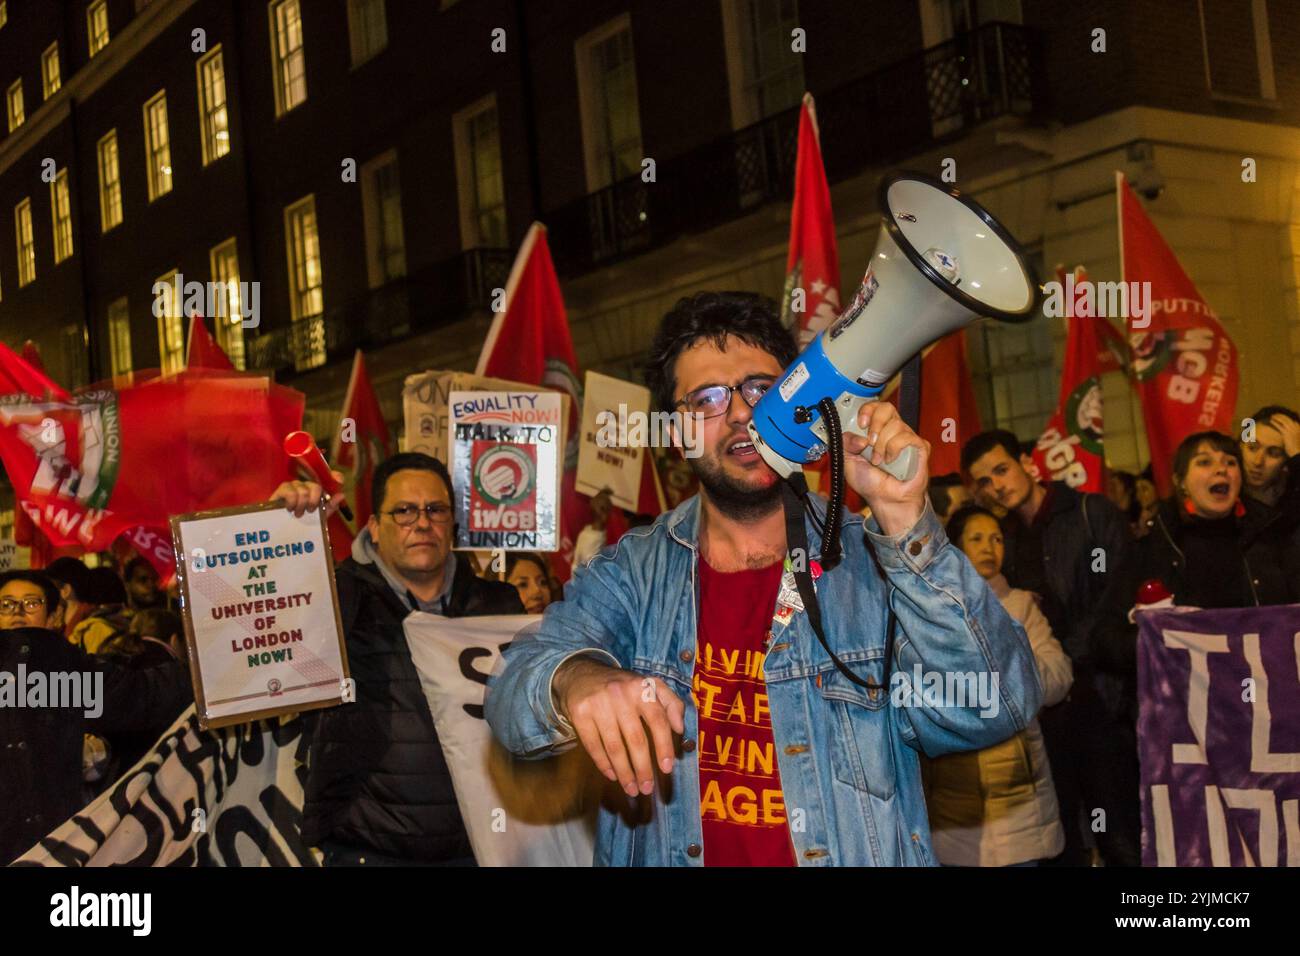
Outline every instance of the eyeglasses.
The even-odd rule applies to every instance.
[[[417,523],[419,515],[423,514],[433,524],[447,524],[451,518],[451,509],[446,503],[432,502],[422,508],[414,505],[402,505],[395,509],[383,513],[391,516],[397,525],[403,527],[408,527]]]
[[[20,607],[27,613],[34,613],[46,604],[45,598],[33,596],[22,599],[6,598],[0,600],[0,615],[11,616],[18,613]]]
[[[685,405],[688,412],[699,415],[704,418],[716,417],[725,413],[729,408],[733,392],[739,390],[744,401],[751,407],[755,406],[775,381],[776,376],[750,376],[737,385],[711,385],[692,391],[676,403],[677,406]]]

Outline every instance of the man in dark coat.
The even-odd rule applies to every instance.
[[[1104,495],[1079,493],[1064,482],[1039,483],[1030,475],[1031,460],[1012,433],[995,429],[973,437],[962,449],[962,469],[970,475],[977,496],[1008,511],[1002,523],[1005,551],[1003,572],[1011,586],[1036,593],[1052,630],[1073,661],[1075,679],[1068,699],[1039,713],[1060,804],[1067,845],[1057,863],[1080,865],[1086,862],[1078,819],[1081,811],[1107,865],[1140,865],[1140,827],[1135,729],[1123,718],[1123,684],[1094,666],[1093,648],[1103,609],[1120,586],[1132,548],[1126,519]]]
[[[403,632],[402,619],[417,610],[451,617],[524,613],[515,587],[476,577],[466,558],[451,551],[454,535],[451,483],[444,464],[422,453],[402,453],[377,466],[372,483],[372,516],[354,543],[352,556],[335,569],[350,670],[355,683],[355,701],[314,713],[304,811],[304,840],[324,850],[326,865],[473,865],[473,854],[431,714]],[[323,498],[319,484],[287,481],[271,496],[299,515],[318,506]]]
[[[10,862],[82,807],[82,749],[84,733],[108,734],[143,730],[175,716],[193,700],[189,677],[178,663],[145,669],[129,669],[89,654],[68,642],[60,632],[40,627],[22,626],[0,629],[0,866]],[[57,597],[57,588],[51,583],[51,593]]]

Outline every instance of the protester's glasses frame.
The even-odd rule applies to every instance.
[[[46,605],[46,598],[37,596],[21,599],[7,598],[0,600],[0,615],[9,616],[15,615],[21,606],[27,613],[33,613]]]
[[[439,502],[432,502],[422,507],[411,505],[403,505],[395,509],[381,513],[391,516],[396,525],[403,527],[409,527],[414,525],[418,522],[420,513],[424,515],[431,523],[436,525],[449,523],[452,516],[452,509],[448,504]]]
[[[675,403],[676,407],[684,406],[688,412],[707,419],[725,414],[729,409],[733,393],[739,391],[747,406],[754,407],[776,380],[777,376],[757,375],[748,377],[736,385],[710,385],[691,391]]]

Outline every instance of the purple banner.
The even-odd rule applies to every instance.
[[[1141,778],[1144,866],[1300,866],[1300,604],[1274,607],[1194,611],[1167,609],[1139,612],[1138,685],[1140,708],[1138,731]]]

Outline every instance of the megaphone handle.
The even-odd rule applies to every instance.
[[[877,466],[900,481],[909,481],[915,476],[918,465],[917,449],[914,445],[905,446],[893,461],[886,461]],[[858,411],[862,403],[855,403],[849,414],[841,416],[843,432],[858,435],[865,438],[869,437],[864,428],[858,425]],[[869,446],[861,452],[861,457],[869,461],[874,447]]]

